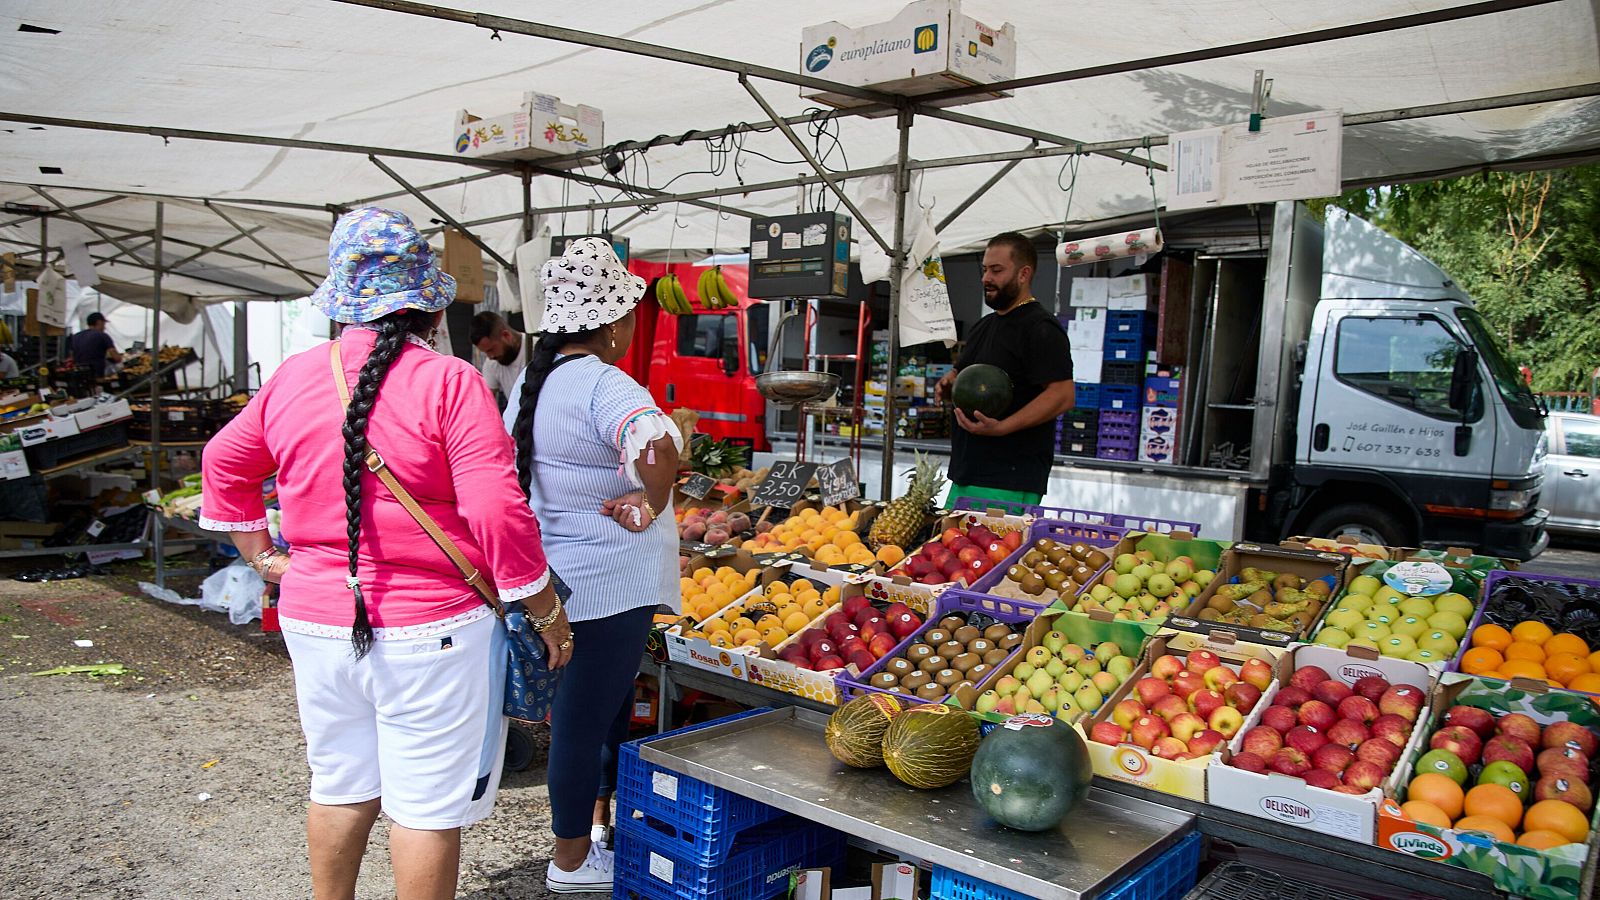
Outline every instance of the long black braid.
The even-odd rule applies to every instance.
[[[565,333],[540,332],[524,372],[524,378],[519,398],[519,408],[514,427],[518,481],[525,495],[531,499],[533,448],[533,423],[539,394],[561,348],[579,336]]]
[[[377,331],[376,345],[360,371],[358,380],[352,391],[342,430],[345,444],[343,479],[346,507],[349,577],[355,600],[355,615],[351,638],[357,660],[364,658],[372,648],[374,635],[365,600],[358,581],[358,557],[361,522],[362,473],[368,448],[366,433],[370,416],[381,384],[405,345],[408,333],[425,333],[432,325],[429,317],[422,314],[395,313],[376,320],[371,324]]]

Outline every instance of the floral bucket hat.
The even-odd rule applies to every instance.
[[[330,236],[328,276],[310,297],[315,306],[332,320],[345,324],[364,324],[403,309],[433,312],[448,306],[454,299],[456,287],[454,278],[439,269],[432,249],[409,218],[401,212],[370,206],[341,215]]]
[[[636,306],[646,289],[646,280],[629,272],[617,257],[611,243],[601,238],[587,237],[573,241],[563,256],[549,259],[540,270],[546,305],[539,330],[546,333],[569,333],[591,330],[620,320]]]

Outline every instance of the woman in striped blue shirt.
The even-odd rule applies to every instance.
[[[592,839],[594,827],[608,822],[618,747],[626,737],[632,707],[634,679],[657,606],[678,604],[677,534],[670,500],[683,438],[673,422],[657,407],[648,392],[613,364],[627,353],[634,331],[635,309],[646,282],[626,271],[604,239],[575,240],[565,256],[548,261],[541,272],[546,304],[537,343],[504,415],[516,444],[519,479],[541,523],[548,562],[573,591],[567,610],[575,645],[553,703],[547,780],[556,845],[546,884],[557,893],[612,892],[611,851]]]

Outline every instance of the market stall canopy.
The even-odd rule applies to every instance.
[[[175,0],[139,0],[111,5],[18,0],[0,11],[0,113],[0,200],[50,206],[26,185],[41,185],[65,207],[123,196],[80,214],[128,244],[153,227],[153,195],[196,199],[166,206],[169,264],[231,238],[223,249],[179,266],[170,286],[197,299],[302,296],[323,271],[330,207],[382,201],[426,222],[461,219],[503,255],[519,241],[522,179],[447,161],[457,110],[489,115],[511,110],[529,89],[603,109],[607,144],[767,119],[733,73],[449,21],[452,8],[503,15],[799,71],[801,29],[833,18],[856,26],[892,18],[902,3],[616,0],[598,17],[590,5],[479,0],[409,12],[321,0],[254,5]],[[1245,120],[1256,68],[1275,80],[1269,116],[1335,108],[1353,114],[1600,83],[1596,5],[1586,0],[1561,0],[1424,26],[1021,88],[1010,98],[957,107],[957,112],[1083,142],[1138,138]],[[966,0],[962,11],[988,23],[1017,25],[1019,76],[1043,74],[1450,8],[1458,4],[1412,0],[1353,0],[1337,4],[1282,0],[1025,3]],[[1569,100],[1348,127],[1343,146],[1345,182],[1365,184],[1500,166],[1569,164],[1600,153],[1600,99],[1581,89]],[[772,130],[714,141],[671,142],[623,157],[616,177],[593,160],[574,171],[600,185],[536,173],[531,182],[535,209],[639,197],[614,184],[680,192],[793,178],[811,172],[781,133]],[[1143,166],[1100,156],[1083,158],[1068,207],[1062,156],[1026,160],[944,229],[945,252],[978,245],[995,232],[1123,217],[1151,209],[1153,190]],[[557,235],[610,226],[630,238],[636,254],[657,257],[739,249],[749,240],[746,219],[672,201],[638,217],[628,208],[555,216],[547,223]],[[845,117],[795,125],[802,140],[833,168],[876,166],[895,156],[896,118]],[[1028,138],[917,115],[909,155],[920,160],[1022,149]],[[426,193],[438,209],[422,204],[365,154],[158,136],[161,129],[183,129],[408,151],[379,160],[413,186],[447,183]],[[1000,169],[988,164],[925,170],[919,200],[941,218]],[[836,202],[814,185],[706,201],[765,215]],[[751,79],[780,115],[799,115],[809,108],[793,85]],[[0,226],[6,249],[24,252],[38,241],[36,222]],[[27,122],[27,116],[157,128],[142,134]],[[149,273],[129,263],[124,253],[102,273],[147,282]],[[110,257],[122,249],[84,229],[96,255]],[[212,197],[259,245],[197,199]],[[50,233],[80,225],[55,214]],[[1154,146],[1148,156],[1164,164],[1167,149]]]

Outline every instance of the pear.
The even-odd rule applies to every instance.
[[[1067,671],[1067,665],[1059,659],[1053,657],[1045,666],[1043,671],[1047,672],[1052,679],[1058,678]]]
[[[1034,699],[1030,699],[1026,705],[1024,712],[1035,714],[1045,714],[1048,710],[1041,704],[1039,700]]]
[[[1068,643],[1067,637],[1063,632],[1053,630],[1044,636],[1042,641],[1043,645],[1051,654],[1058,654],[1061,648]]]
[[[1088,680],[1081,674],[1074,670],[1066,673],[1059,677],[1057,683],[1062,690],[1070,693],[1075,692]]]
[[[1040,697],[1054,685],[1054,680],[1045,670],[1038,670],[1026,681],[1026,686],[1032,696]]]
[[[1106,665],[1106,670],[1116,677],[1120,683],[1125,681],[1131,676],[1134,666],[1133,658],[1123,655],[1119,655],[1112,658]]]
[[[1214,578],[1216,573],[1211,570],[1199,570],[1194,573],[1193,579],[1198,586],[1203,589],[1209,585]]]
[[[1075,666],[1076,671],[1083,675],[1087,678],[1101,671],[1102,667],[1098,660],[1091,658],[1085,658]]]
[[[1109,672],[1104,671],[1093,676],[1091,682],[1103,696],[1109,696],[1120,686],[1121,682],[1117,677]]]
[[[1106,662],[1122,653],[1121,647],[1117,643],[1110,641],[1106,641],[1101,643],[1094,648],[1094,657],[1101,662],[1102,668]]]
[[[1113,589],[1107,585],[1103,584],[1096,584],[1089,589],[1089,595],[1096,601],[1102,603],[1109,599],[1114,593]]]
[[[980,695],[975,704],[975,711],[981,714],[986,714],[994,712],[998,705],[1000,698],[995,690],[989,690]]]
[[[1075,692],[1074,699],[1083,710],[1091,713],[1099,709],[1105,700],[1102,692],[1091,683],[1086,683]]]
[[[1082,708],[1071,694],[1063,692],[1059,696],[1059,705],[1056,711],[1057,717],[1066,720],[1075,718],[1083,713]]]
[[[1041,695],[1040,700],[1041,705],[1050,713],[1055,713],[1059,708],[1061,695],[1057,688],[1052,686]]]
[[[1036,667],[1030,663],[1026,662],[1021,662],[1013,669],[1013,675],[1020,681],[1025,683],[1038,671]]]
[[[1069,666],[1074,666],[1088,655],[1083,647],[1074,643],[1070,643],[1062,646],[1057,652],[1058,657]]]
[[[1157,596],[1147,591],[1139,595],[1136,599],[1139,608],[1145,612],[1151,612],[1158,601]]]
[[[1018,687],[1011,697],[1014,704],[1020,709],[1025,705],[1027,701],[1033,698],[1033,694],[1025,684]]]
[[[1104,608],[1115,614],[1123,611],[1129,605],[1129,602],[1120,597],[1114,597],[1104,603]]]

